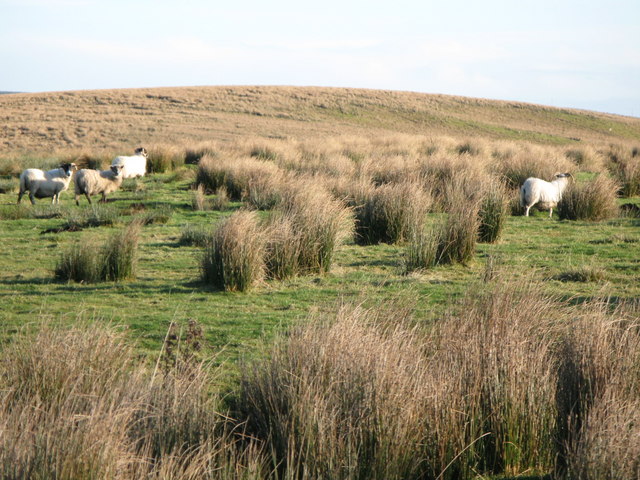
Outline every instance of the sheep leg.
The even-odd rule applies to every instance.
[[[85,195],[90,205],[91,203],[92,205],[92,202],[89,194],[87,193],[85,193]]]
[[[33,192],[30,191],[29,197],[32,204],[33,205],[37,204],[36,203],[35,200],[35,196]]]
[[[552,217],[553,208],[550,208],[549,218],[553,218]]]
[[[529,215],[529,211],[531,207],[529,206],[527,206],[525,212],[525,216],[528,217]]]
[[[102,192],[102,197],[101,201],[102,203],[106,203],[106,196],[104,192]]]
[[[18,197],[17,204],[20,204],[21,202],[21,200],[25,192],[25,191],[21,189],[19,192]]]

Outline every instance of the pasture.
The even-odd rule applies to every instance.
[[[0,333],[6,353],[33,339],[38,331],[104,336],[131,349],[131,360],[144,376],[189,343],[189,329],[201,329],[195,359],[209,361],[206,371],[189,356],[189,372],[162,372],[175,383],[196,381],[193,425],[178,422],[172,442],[156,446],[158,433],[140,433],[145,448],[130,443],[131,428],[126,421],[113,445],[134,458],[154,458],[159,470],[128,467],[118,473],[123,478],[183,476],[222,478],[473,478],[478,475],[545,475],[555,472],[559,478],[596,478],[609,461],[617,462],[623,479],[640,453],[637,441],[620,450],[626,436],[594,434],[633,419],[624,416],[639,402],[636,353],[640,287],[640,219],[631,205],[640,205],[640,120],[500,102],[386,92],[248,88],[84,92],[0,97],[7,119],[0,156]],[[301,267],[300,253],[293,273],[274,275],[259,255],[256,277],[239,291],[202,280],[204,247],[222,222],[250,210],[267,253],[284,246],[274,224],[291,214],[296,242],[315,243],[302,233],[337,228],[323,265]],[[116,154],[130,154],[141,144],[149,149],[148,176],[126,180],[106,204],[74,203],[72,185],[55,206],[47,199],[16,205],[19,172],[26,167],[52,168],[64,160],[105,169]],[[78,282],[58,279],[54,273],[64,252],[100,247],[134,221],[140,224],[134,276],[126,280]],[[519,184],[530,175],[548,179],[565,170],[574,173],[576,198],[594,200],[582,219],[568,220],[536,211],[526,218],[517,204]],[[459,261],[411,263],[458,211],[469,213],[457,222],[471,232],[469,254]],[[496,187],[502,227],[494,243],[477,242],[477,218]],[[584,405],[584,429],[572,430],[575,412],[562,410],[563,384],[577,384],[571,394]],[[106,448],[89,454],[97,478],[107,478],[115,472]],[[56,451],[73,478],[80,478],[69,444]],[[460,371],[477,380],[478,389],[450,383]],[[9,448],[5,437],[2,462],[30,457]],[[207,409],[228,413],[235,423],[207,417]],[[615,400],[621,407],[611,419],[604,407]],[[600,177],[611,182],[598,190],[588,190]],[[40,458],[39,472],[58,470]],[[508,383],[513,370],[521,383]],[[239,231],[235,244],[247,240]]]

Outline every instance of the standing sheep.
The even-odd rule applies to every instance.
[[[543,210],[549,209],[549,216],[551,219],[553,209],[560,201],[565,190],[569,184],[569,180],[573,178],[570,173],[560,173],[555,175],[555,179],[550,182],[537,178],[531,177],[526,179],[520,190],[520,205],[525,208],[525,216],[529,216],[529,211],[532,206],[536,205],[538,209]]]
[[[143,147],[135,149],[135,154],[132,156],[117,156],[112,162],[112,166],[120,165],[124,167],[123,174],[123,178],[128,178],[141,177],[145,175],[146,171],[147,155],[147,150]]]
[[[76,168],[76,163],[66,163],[57,168],[45,172],[39,169],[27,169],[22,172],[20,176],[20,188],[17,203],[19,204],[25,192],[29,190],[29,197],[32,204],[35,204],[35,198],[43,198],[52,197],[52,204],[59,203],[59,194],[68,188],[73,172]]]
[[[106,195],[115,191],[120,187],[124,178],[122,174],[123,168],[120,164],[116,166],[111,166],[109,170],[102,171],[86,169],[82,169],[77,173],[75,181],[75,197],[76,205],[79,205],[79,201],[80,195],[84,194],[91,205],[91,196],[97,194],[102,194],[101,202],[106,202]]]

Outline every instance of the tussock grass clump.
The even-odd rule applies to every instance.
[[[202,142],[194,146],[185,148],[184,159],[185,164],[192,165],[197,165],[203,157],[208,156],[214,158],[218,157],[220,155],[221,149],[217,142],[207,141],[209,142]]]
[[[433,231],[420,230],[415,232],[412,237],[410,237],[406,247],[403,259],[403,263],[404,273],[409,273],[428,269],[434,267],[436,264],[437,244],[438,238]]]
[[[494,243],[499,239],[505,225],[509,212],[509,202],[510,196],[506,187],[495,179],[490,179],[488,185],[484,186],[479,208],[479,220],[478,241],[485,243]]]
[[[135,220],[139,222],[143,225],[162,224],[167,224],[170,220],[173,214],[173,210],[170,206],[166,205],[162,205],[158,207],[145,212],[140,212],[135,216]]]
[[[458,176],[447,183],[445,194],[448,205],[448,212],[445,219],[441,221],[427,233],[423,230],[417,230],[411,237],[404,256],[404,267],[406,273],[417,270],[427,269],[437,265],[460,264],[466,265],[471,261],[475,253],[476,244],[479,236],[480,220],[480,210],[479,191],[471,186],[471,181],[477,188],[479,184],[474,180]],[[472,196],[468,191],[474,191]]]
[[[279,280],[283,280],[300,274],[300,260],[302,248],[301,243],[301,235],[296,229],[292,219],[290,217],[277,213],[270,217],[267,226],[267,232],[266,254],[265,258],[267,277]]]
[[[110,164],[113,158],[112,156],[105,154],[99,154],[83,152],[78,155],[66,155],[66,161],[76,163],[78,169],[106,170]]]
[[[54,271],[55,277],[61,280],[89,283],[101,281],[121,281],[135,278],[135,270],[137,258],[137,248],[141,226],[140,222],[133,221],[129,226],[113,235],[102,247],[84,243],[78,243],[62,253]]]
[[[296,182],[291,182],[283,192],[281,202],[278,207],[282,214],[288,218],[300,236],[299,242],[300,248],[298,262],[301,273],[327,273],[331,267],[335,250],[345,239],[352,235],[353,229],[353,219],[351,210],[340,201],[335,199],[324,187],[311,180],[301,180]]]
[[[102,204],[96,204],[85,208],[71,211],[67,220],[61,228],[64,230],[75,231],[90,227],[109,226],[114,226],[121,222],[120,214],[118,210],[114,207]]]
[[[304,472],[307,478],[320,478],[451,479],[509,472],[549,471],[555,459],[554,433],[556,422],[555,397],[557,381],[554,362],[548,360],[554,355],[556,306],[552,299],[500,285],[489,293],[468,298],[463,307],[427,334],[413,326],[405,309],[371,310],[345,305],[328,322],[314,319],[275,344],[269,361],[244,369],[238,405],[248,420],[248,431],[257,437],[269,439],[274,465],[278,465],[281,473]]]
[[[54,272],[56,278],[65,281],[73,281],[79,283],[94,283],[102,280],[102,266],[98,258],[99,254],[99,249],[94,245],[83,243],[77,243],[62,253],[55,267]]]
[[[619,192],[622,197],[631,197],[640,195],[640,156],[624,155],[616,155],[610,154],[610,161],[608,165],[608,169],[610,173],[619,185]]]
[[[355,232],[357,242],[365,245],[381,243],[399,243],[413,237],[417,231],[424,228],[425,217],[428,212],[432,202],[430,194],[417,182],[404,182],[402,183],[381,185],[377,187],[372,187],[364,199],[363,203],[355,208],[356,225]]]
[[[0,423],[4,426],[0,438],[0,477],[5,478],[81,478],[127,480],[146,478],[265,478],[259,453],[251,441],[244,450],[232,433],[233,426],[227,416],[215,412],[223,412],[221,394],[211,392],[212,377],[201,363],[180,363],[151,375],[147,367],[139,362],[124,333],[114,328],[94,325],[64,329],[45,326],[36,334],[19,336],[1,352],[0,386],[4,399],[0,406]]]
[[[8,157],[0,157],[0,176],[9,177],[18,177],[24,168],[23,163],[18,157],[14,156]]]
[[[200,161],[197,176],[197,183],[201,185],[206,189],[216,193],[221,187],[225,188],[230,199],[236,201],[247,200],[253,207],[264,210],[273,208],[280,200],[280,187],[284,179],[284,173],[276,164],[251,158],[229,158],[224,160],[210,157],[205,157]]]
[[[166,146],[156,146],[152,147],[148,150],[147,163],[147,168],[150,173],[165,173],[175,170],[185,164],[185,151],[175,146]]]
[[[220,289],[228,291],[247,291],[264,277],[265,265],[264,266],[265,238],[264,232],[259,222],[256,212],[240,211],[223,220],[214,231],[207,245],[201,262],[202,280]]]
[[[467,155],[476,156],[480,154],[481,148],[473,143],[471,140],[469,140],[457,145],[455,148],[455,152],[460,155]]]
[[[10,194],[17,193],[19,189],[19,182],[14,179],[4,179],[0,178],[0,194]]]
[[[561,219],[575,220],[585,220],[598,221],[612,218],[618,215],[619,211],[617,200],[617,185],[607,175],[601,174],[592,181],[570,185],[564,193],[562,199],[559,203],[557,208],[558,214]]]
[[[435,261],[436,265],[451,264],[459,263],[466,265],[474,257],[479,225],[478,206],[472,204],[466,208],[462,206],[453,209],[449,211],[446,221],[435,233],[437,239],[436,244]]]
[[[202,184],[198,184],[195,189],[191,191],[191,203],[193,210],[198,211],[203,211],[210,210],[210,202],[207,198]]]
[[[572,326],[572,331],[565,336],[560,354],[557,443],[560,447],[558,470],[568,472],[570,478],[635,478],[637,474],[637,460],[640,455],[640,427],[637,422],[637,409],[640,398],[640,326],[638,322],[637,305],[620,305],[611,313],[613,307],[605,302],[592,302],[588,309]]]
[[[606,273],[604,269],[596,266],[585,265],[576,269],[566,271],[554,276],[553,279],[563,282],[580,282],[584,283],[589,282],[600,282],[606,279]]]
[[[137,259],[137,250],[141,228],[141,222],[135,221],[121,231],[114,234],[105,244],[103,249],[102,272],[102,279],[109,281],[121,281],[135,278]]]
[[[211,238],[210,228],[205,226],[195,226],[187,223],[182,229],[180,238],[178,242],[179,244],[192,246],[205,247]]]
[[[436,240],[435,265],[460,263],[465,265],[474,257],[480,222],[479,210],[480,206],[481,184],[478,179],[474,179],[462,176],[457,176],[446,184],[445,189],[447,201],[449,206],[446,220],[435,231]]]

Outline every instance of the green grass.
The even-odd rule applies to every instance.
[[[120,227],[98,226],[78,232],[41,233],[64,226],[66,218],[26,218],[0,220],[0,240],[3,253],[0,257],[0,319],[5,339],[25,324],[39,324],[44,318],[71,324],[79,313],[128,326],[141,351],[151,354],[158,351],[170,321],[194,319],[204,326],[206,339],[212,351],[223,350],[222,360],[235,360],[249,354],[262,339],[317,310],[331,310],[337,302],[349,299],[369,304],[397,300],[415,305],[418,317],[427,321],[436,318],[475,281],[482,277],[488,257],[496,259],[504,275],[522,279],[532,270],[538,272],[549,292],[578,300],[599,296],[618,298],[636,298],[640,296],[640,259],[637,254],[639,236],[637,218],[619,219],[598,223],[549,220],[544,212],[537,212],[531,217],[508,217],[501,241],[495,244],[478,244],[476,254],[468,266],[443,266],[418,274],[404,275],[402,265],[404,246],[386,245],[360,246],[351,242],[338,248],[330,273],[300,276],[284,281],[268,281],[248,293],[225,293],[214,290],[200,282],[201,247],[181,245],[180,240],[185,225],[207,228],[239,208],[240,203],[232,203],[228,212],[192,211],[188,181],[164,182],[168,174],[144,178],[145,190],[140,193],[116,191],[109,206],[122,213],[121,224],[130,220],[137,210],[131,206],[144,204],[147,212],[158,210],[173,212],[167,222],[145,225],[141,231],[136,279],[119,283],[75,284],[56,281],[53,272],[61,251],[84,238],[101,244]],[[607,282],[570,282],[557,280],[562,274],[586,263],[603,271]],[[76,216],[84,207],[75,207],[67,191],[62,197],[62,211]],[[0,194],[0,206],[13,209],[14,195]],[[41,201],[43,210],[52,208]],[[430,224],[437,218],[430,215]]]

